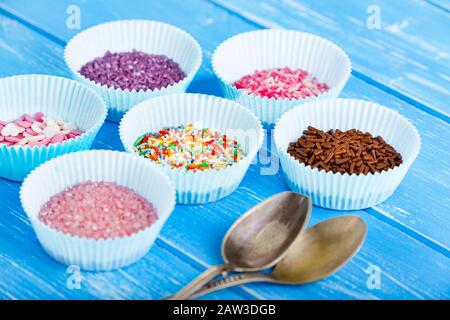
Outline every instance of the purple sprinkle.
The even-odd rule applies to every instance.
[[[164,55],[149,54],[135,50],[131,52],[110,53],[108,50],[103,57],[96,58],[82,66],[79,73],[88,79],[95,82],[109,87],[139,91],[140,90],[144,91],[164,88],[180,81],[186,77],[186,75],[176,62]]]

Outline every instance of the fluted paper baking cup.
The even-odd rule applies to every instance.
[[[0,176],[11,180],[22,181],[29,172],[42,163],[59,155],[71,152],[90,149],[95,137],[105,120],[107,111],[106,105],[99,95],[89,88],[75,81],[60,77],[44,75],[21,75],[0,79],[0,120],[7,121],[13,121],[25,114],[33,115],[37,112],[43,112],[45,116],[54,118],[61,117],[64,121],[74,123],[77,128],[84,132],[81,136],[58,143],[40,147],[16,146],[9,147],[0,143]]]
[[[218,170],[208,170],[196,172],[188,171],[183,168],[174,169],[164,165],[157,165],[167,173],[174,183],[177,191],[177,202],[185,204],[195,204],[215,201],[229,195],[237,188],[262,144],[264,135],[260,121],[249,111],[235,102],[217,97],[199,94],[175,94],[144,101],[136,106],[124,116],[119,128],[121,140],[126,150],[138,156],[133,149],[134,142],[142,135],[149,132],[156,132],[165,127],[174,127],[182,125],[192,124],[198,128],[210,128],[225,134],[231,139],[235,139],[240,143],[246,155],[244,159],[228,167]]]
[[[175,190],[168,177],[151,163],[123,152],[100,150],[78,152],[66,155],[50,160],[36,169],[25,179],[20,192],[20,197],[22,205],[31,222],[39,241],[47,253],[59,262],[69,265],[77,265],[82,269],[99,271],[119,268],[135,262],[147,253],[154,242],[165,222],[173,210],[175,203]],[[130,236],[117,238],[99,239],[85,238],[66,234],[49,227],[38,219],[40,208],[53,196],[72,186],[84,182],[112,182],[131,189],[152,203],[157,210],[158,220],[147,228]]]
[[[212,67],[221,84],[225,97],[244,105],[256,114],[266,128],[271,128],[280,116],[293,107],[314,100],[338,97],[349,77],[351,72],[351,63],[349,58],[343,50],[329,40],[310,34],[298,31],[290,30],[272,29],[274,30],[259,30],[238,34],[228,39],[218,46],[212,57]],[[256,71],[272,68],[283,68],[281,67],[299,68],[307,71],[318,79],[318,81],[327,83],[330,89],[316,97],[312,97],[305,99],[279,99],[263,97],[248,93],[234,87],[233,83],[245,75],[251,74]]]
[[[346,210],[361,209],[374,206],[386,200],[395,191],[418,154],[420,149],[420,137],[414,126],[405,118],[395,111],[372,102],[352,99],[332,99],[312,102],[295,108],[284,114],[276,124],[274,136],[276,146],[286,181],[290,189],[311,197],[315,205],[331,209]],[[354,128],[381,137],[402,155],[403,162],[400,166],[374,174],[360,175],[344,173],[344,174],[328,172],[311,167],[299,162],[287,153],[288,144],[297,140],[309,125],[325,131],[332,129],[349,130]]]
[[[124,113],[136,104],[146,99],[168,94],[185,92],[202,63],[202,54],[200,46],[190,34],[174,26],[161,22],[146,20],[120,20],[111,22],[100,24],[85,30],[75,36],[67,45],[64,53],[66,64],[78,80],[94,88],[104,99],[109,108],[108,120],[118,122]],[[79,71],[84,64],[104,55],[106,51],[115,52],[128,52],[134,49],[151,54],[163,54],[176,61],[187,76],[182,80],[165,88],[150,90],[132,90],[109,87],[94,82],[81,75]]]

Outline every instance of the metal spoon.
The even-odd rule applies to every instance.
[[[220,274],[224,275],[230,272],[249,272],[258,271],[272,267],[283,258],[288,249],[308,223],[312,208],[312,202],[308,197],[292,192],[283,192],[269,198],[251,209],[234,223],[226,234],[222,243],[222,255],[226,264],[218,266],[214,266],[207,270],[176,294],[167,298],[171,300],[186,299],[201,288],[207,283]]]
[[[358,251],[364,241],[367,231],[366,225],[361,218],[354,216],[340,216],[320,223],[312,227],[301,234],[292,245],[282,260],[277,264],[272,272],[267,274],[259,273],[247,273],[239,274],[208,284],[193,295],[192,298],[196,298],[214,291],[234,286],[252,282],[267,282],[293,285],[304,284],[316,281],[326,277],[332,274],[349,261],[354,254]]]

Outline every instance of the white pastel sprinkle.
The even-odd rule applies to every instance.
[[[6,137],[8,136],[15,137],[20,133],[19,130],[19,128],[13,123],[9,123],[2,129],[1,134],[2,135]]]
[[[59,126],[55,124],[56,125],[50,125],[44,128],[43,133],[47,138],[53,138],[60,130]]]
[[[70,123],[64,123],[63,125],[63,129],[66,130],[71,131],[76,129],[75,125],[73,123],[69,122]]]
[[[34,122],[31,127],[31,129],[35,132],[39,134],[39,133],[43,133],[42,132],[41,124],[38,122]]]
[[[32,136],[28,137],[29,141],[31,142],[36,141],[40,141],[44,139],[45,137],[45,135],[39,135],[35,136]]]
[[[26,137],[22,139],[17,143],[20,145],[24,145],[28,143],[29,141],[28,137]]]
[[[55,120],[54,119],[49,117],[45,117],[44,123],[48,126],[53,126],[57,125]]]

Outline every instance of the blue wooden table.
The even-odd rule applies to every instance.
[[[450,299],[450,70],[450,4],[448,0],[363,0],[359,1],[273,0],[258,1],[224,0],[115,1],[59,0],[1,0],[0,8],[0,76],[31,73],[41,73],[70,77],[62,56],[65,43],[80,30],[70,20],[71,14],[79,9],[81,30],[109,20],[137,18],[164,21],[186,30],[198,40],[204,51],[204,63],[188,91],[220,95],[218,83],[211,70],[210,60],[214,47],[235,33],[264,28],[288,28],[311,32],[331,40],[346,50],[353,62],[353,73],[341,96],[372,100],[398,111],[416,126],[422,138],[421,153],[395,194],[385,202],[373,208],[350,212],[362,217],[368,226],[368,236],[361,250],[347,265],[334,275],[322,281],[308,285],[295,287],[260,284],[242,286],[205,296],[213,299]],[[238,190],[225,199],[212,204],[196,206],[177,206],[150,252],[136,264],[113,272],[97,273],[82,272],[82,280],[79,288],[73,286],[73,273],[47,256],[39,244],[19,202],[18,192],[21,184],[0,179],[0,299],[157,299],[173,293],[207,267],[221,262],[220,249],[221,240],[228,227],[245,211],[260,201],[287,188],[279,171],[277,175],[261,175],[267,154],[272,144],[270,137],[260,155],[259,164],[251,166]],[[106,122],[93,145],[97,149],[122,149],[116,123]],[[349,212],[333,211],[314,207],[311,224]]]

